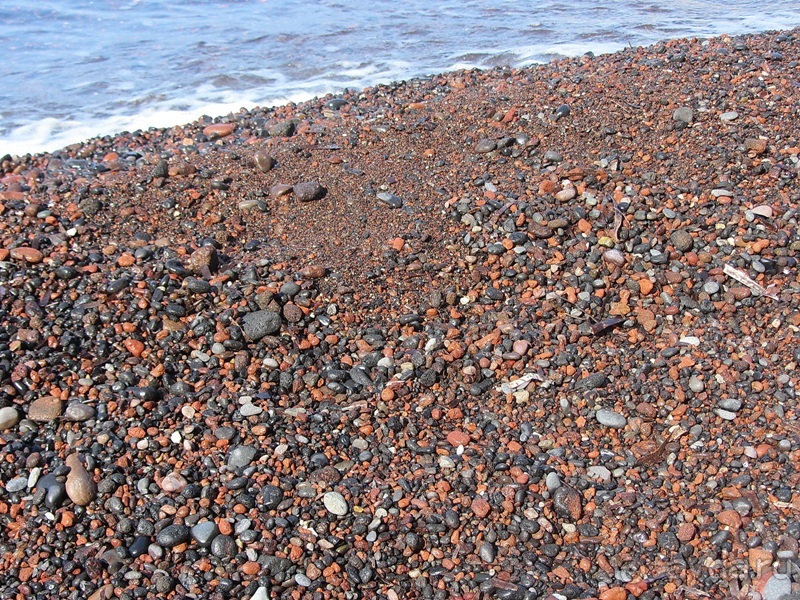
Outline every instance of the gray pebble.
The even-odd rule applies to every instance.
[[[232,448],[228,454],[227,463],[228,467],[236,469],[235,468],[243,467],[249,465],[255,456],[256,452],[255,448],[251,446],[237,446]]]
[[[480,557],[484,562],[489,563],[494,562],[496,555],[496,550],[493,544],[487,541],[482,543],[479,549],[478,553]]]
[[[553,471],[547,474],[545,479],[545,483],[548,490],[552,493],[561,486],[561,481],[558,473]]]
[[[268,132],[270,136],[275,137],[290,137],[294,134],[295,130],[295,124],[292,120],[287,120],[276,124],[269,128]]]
[[[488,153],[496,149],[496,142],[492,140],[488,139],[482,139],[475,145],[475,153],[481,154]]]
[[[228,535],[218,535],[212,539],[210,548],[212,555],[222,559],[231,558],[236,555],[237,551],[236,543],[232,537]]]
[[[703,287],[703,291],[710,295],[716,294],[720,290],[720,286],[718,282],[714,280],[709,280],[704,283]]]
[[[737,415],[733,412],[718,408],[714,410],[718,416],[724,420],[731,421],[735,420]]]
[[[696,393],[702,392],[705,388],[704,382],[694,375],[690,377],[689,386],[690,390]]]
[[[555,151],[550,150],[545,152],[544,157],[545,162],[556,163],[560,163],[563,159],[562,155]]]
[[[0,431],[8,429],[16,425],[20,421],[20,416],[17,410],[12,407],[4,407],[0,409]]]
[[[605,426],[618,429],[624,428],[627,423],[627,419],[623,416],[616,412],[604,409],[597,410],[596,417],[598,422]]]
[[[592,467],[587,468],[586,474],[588,478],[602,481],[604,483],[610,483],[612,475],[608,468],[601,465],[591,466]]]
[[[378,199],[385,204],[394,209],[400,209],[403,205],[403,201],[400,197],[395,195],[388,192],[380,192],[376,195]]]
[[[608,383],[608,379],[604,373],[593,373],[582,379],[578,383],[578,387],[584,389],[593,389],[605,387]]]
[[[257,415],[262,413],[264,409],[249,402],[241,406],[239,410],[242,416],[247,417]]]
[[[312,583],[311,579],[304,574],[300,573],[297,573],[294,578],[296,584],[301,587],[311,587]]]
[[[245,335],[252,340],[256,341],[266,336],[271,335],[279,331],[281,326],[281,318],[278,313],[267,310],[260,310],[245,314],[242,321],[242,328]]]
[[[323,501],[326,509],[331,513],[338,516],[342,516],[347,514],[349,510],[348,504],[344,498],[340,493],[331,491],[324,494]]]
[[[734,398],[726,398],[718,401],[718,407],[726,411],[733,412],[737,412],[741,409],[742,405],[742,401],[738,399]]]
[[[28,482],[28,478],[24,476],[20,476],[12,479],[7,482],[5,488],[8,493],[15,493],[23,490],[27,488]]]
[[[96,412],[93,406],[77,401],[69,404],[66,409],[64,415],[66,420],[80,422],[88,420],[94,417]]]
[[[205,547],[209,546],[214,538],[219,534],[219,529],[216,523],[212,521],[204,521],[191,528],[191,535],[198,545]]]
[[[268,484],[263,487],[260,495],[264,508],[268,510],[276,509],[284,499],[284,494],[280,487]]]
[[[673,120],[689,124],[693,121],[694,114],[692,109],[688,107],[683,106],[675,110],[673,114]]]

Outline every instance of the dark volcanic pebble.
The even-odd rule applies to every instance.
[[[268,310],[261,310],[244,315],[242,322],[242,329],[246,337],[255,341],[279,331],[281,326],[281,320],[280,315],[275,312]]]
[[[171,548],[189,541],[190,537],[191,537],[190,528],[184,525],[175,524],[169,525],[159,532],[156,538],[156,543],[166,548]]]

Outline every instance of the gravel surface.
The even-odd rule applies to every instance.
[[[461,71],[268,110],[245,111],[172,129],[141,131],[87,141],[50,155],[0,158],[0,597],[17,599],[256,598],[505,598],[777,598],[798,588],[790,576],[800,541],[798,382],[800,154],[800,32],[793,31],[711,40],[678,40],[601,57],[586,56],[521,70]]]

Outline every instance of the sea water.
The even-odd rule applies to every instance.
[[[510,0],[88,0],[3,0],[0,15],[0,156],[50,151],[99,135],[187,123],[204,114],[218,117],[243,108],[270,106],[340,91],[464,68],[525,65],[590,52],[598,54],[675,37],[702,37],[790,28],[800,25],[800,13],[795,0],[748,1]]]

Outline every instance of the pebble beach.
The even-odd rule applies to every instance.
[[[523,68],[459,71],[267,109],[252,109],[176,127],[101,137],[48,154],[0,157],[0,593],[3,598],[136,599],[570,599],[800,598],[798,547],[800,539],[800,433],[796,392],[800,354],[800,236],[800,29],[706,40],[685,39]]]

